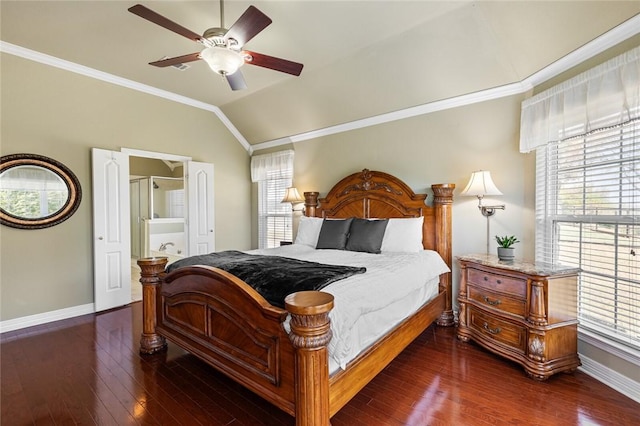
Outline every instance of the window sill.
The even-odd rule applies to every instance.
[[[616,342],[610,339],[608,339],[604,336],[584,327],[578,326],[578,339],[597,348],[635,365],[640,367],[640,351],[634,349]]]

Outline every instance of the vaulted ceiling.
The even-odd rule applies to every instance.
[[[242,70],[249,89],[234,91],[202,61],[191,62],[186,70],[152,67],[148,62],[200,51],[202,46],[127,12],[137,1],[1,1],[0,39],[4,42],[218,107],[250,144],[259,144],[375,116],[519,82],[640,14],[640,1],[399,1],[225,0],[224,19],[227,28],[252,4],[272,19],[273,23],[246,44],[246,49],[303,63],[304,69],[299,77],[245,64]],[[220,24],[220,10],[218,1],[139,1],[146,7],[199,34]]]

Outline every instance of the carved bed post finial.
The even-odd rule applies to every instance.
[[[453,193],[455,188],[455,184],[435,184],[431,186],[434,193],[434,206],[437,220],[436,225],[436,249],[448,265],[452,265],[452,249],[451,245],[452,237],[452,213]],[[436,323],[442,326],[450,326],[454,325],[454,317],[452,305],[452,281],[451,272],[441,276],[440,282],[440,286],[447,290],[445,309]]]
[[[316,217],[316,209],[318,204],[318,200],[319,192],[304,192],[305,204],[305,215],[308,217]]]
[[[167,346],[165,338],[156,333],[157,297],[161,280],[161,276],[164,272],[168,259],[167,257],[156,257],[152,258],[141,258],[137,262],[141,269],[141,276],[140,281],[143,287],[143,329],[140,344],[140,352],[143,354],[151,354],[166,349]]]
[[[295,410],[296,426],[329,426],[329,398],[328,345],[332,336],[330,325],[329,313],[334,306],[334,297],[330,294],[318,291],[304,291],[288,295],[285,300],[285,306],[291,315],[290,325],[291,329],[289,336],[295,350]]]

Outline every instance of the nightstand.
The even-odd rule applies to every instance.
[[[529,376],[538,380],[545,380],[557,372],[571,372],[581,365],[577,352],[577,279],[580,269],[548,264],[517,261],[506,263],[491,255],[478,254],[457,257],[461,270],[460,290],[458,299],[460,312],[457,336],[462,342],[472,340],[489,350],[522,365]]]

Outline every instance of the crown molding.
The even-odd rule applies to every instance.
[[[440,111],[486,101],[523,93],[533,88],[523,83],[514,83],[498,87],[428,103],[396,111],[349,122],[287,137],[256,144],[252,146],[255,151],[291,143],[295,143],[330,135],[359,129]]]
[[[562,73],[625,40],[640,33],[640,14],[622,23],[588,43],[521,81],[468,94],[461,95],[416,106],[349,122],[251,145],[221,110],[216,106],[120,77],[5,42],[0,40],[0,51],[118,85],[173,101],[188,105],[214,113],[250,155],[255,151],[304,141],[422,115],[510,96],[523,94],[531,90],[536,86]]]
[[[370,117],[335,126],[328,127],[283,138],[267,141],[252,145],[254,151],[307,140],[408,118],[430,113],[514,95],[523,94],[531,90],[536,86],[560,74],[606,50],[640,33],[640,14],[622,23],[588,43],[521,81],[503,86],[432,102],[402,110]]]
[[[137,82],[68,61],[9,43],[0,40],[0,52],[6,53],[36,62],[72,72],[85,76],[117,85],[193,107],[214,113],[244,148],[251,154],[252,150],[251,146],[237,129],[220,109],[216,106]]]

